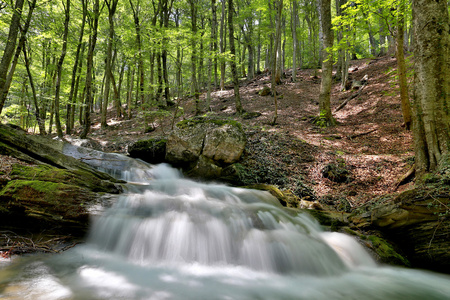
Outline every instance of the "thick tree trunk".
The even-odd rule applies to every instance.
[[[431,172],[437,169],[439,162],[443,156],[449,154],[450,144],[450,109],[449,91],[450,79],[448,75],[450,71],[449,63],[450,55],[449,18],[447,1],[421,0],[412,1],[414,37],[415,41],[414,49],[415,57],[413,118],[413,128],[415,148],[415,157],[416,175],[420,177],[426,172]]]
[[[331,0],[320,0],[321,22],[321,26],[323,34],[323,49],[322,74],[319,101],[319,116],[316,122],[321,126],[331,126],[336,124],[331,112],[330,98],[332,83],[332,78],[333,56],[332,49],[334,37],[333,36],[331,20]]]
[[[230,53],[232,58],[230,64],[231,68],[232,78],[234,88],[234,92],[236,111],[238,114],[242,114],[243,110],[240,97],[239,88],[239,81],[236,63],[236,54],[234,38],[234,32],[233,15],[234,9],[233,0],[228,0],[228,25],[229,33]]]

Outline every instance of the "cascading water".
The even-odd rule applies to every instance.
[[[261,299],[450,299],[450,277],[421,271],[378,266],[357,242],[344,234],[323,232],[317,222],[306,214],[283,208],[274,197],[265,192],[230,187],[218,184],[205,184],[183,179],[177,171],[166,165],[152,167],[119,155],[95,158],[99,153],[87,157],[85,153],[79,157],[121,178],[138,182],[127,184],[126,193],[118,197],[114,205],[95,219],[86,243],[58,255],[20,258],[0,271],[0,299]],[[74,156],[73,149],[67,152]]]

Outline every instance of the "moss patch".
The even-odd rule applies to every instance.
[[[12,166],[12,169],[10,175],[12,180],[34,180],[74,185],[84,187],[94,192],[108,192],[113,193],[118,191],[114,184],[101,180],[90,173],[82,170],[76,170],[72,171],[65,169],[61,169],[45,165],[31,166],[16,164]]]
[[[215,125],[221,127],[219,126],[229,125],[239,127],[237,128],[242,129],[242,124],[234,120],[226,119],[213,119],[205,117],[195,117],[189,119],[178,122],[176,125],[179,129],[186,129],[194,127],[203,124],[210,124]]]

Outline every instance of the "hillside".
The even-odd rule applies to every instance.
[[[252,168],[252,174],[247,174],[250,180],[278,185],[282,189],[289,189],[299,196],[309,199],[316,199],[339,210],[349,211],[377,197],[389,195],[408,188],[408,184],[397,187],[398,179],[407,172],[413,162],[412,136],[402,126],[402,118],[399,99],[394,81],[396,63],[394,58],[388,56],[378,59],[366,59],[350,62],[351,77],[358,80],[367,74],[369,78],[368,83],[358,96],[348,102],[346,106],[334,115],[339,123],[337,127],[321,128],[313,124],[313,119],[318,113],[318,96],[321,79],[313,76],[314,70],[299,70],[296,84],[291,81],[289,72],[277,89],[280,94],[278,101],[278,124],[274,126],[269,125],[274,109],[273,96],[261,96],[257,93],[265,86],[270,86],[270,75],[262,74],[250,82],[243,82],[240,90],[244,109],[248,112],[260,112],[260,117],[245,119],[235,113],[233,91],[231,87],[225,91],[213,91],[211,106],[212,110],[209,114],[223,118],[233,118],[244,124],[248,135],[248,144],[245,156],[247,167]],[[94,124],[90,137],[105,151],[126,153],[128,145],[137,140],[155,136],[167,135],[170,131],[172,121],[171,117],[156,118],[153,124],[157,130],[149,133],[144,133],[147,126],[141,113],[134,112],[134,116],[131,120],[119,119],[112,117],[108,120],[109,127],[105,130],[100,130],[99,115],[94,116]],[[359,90],[339,91],[339,83],[334,84],[331,100],[333,111],[345,100],[359,92]],[[180,118],[190,118],[194,112],[194,102],[192,98],[182,100],[179,104],[184,110],[184,115]],[[333,181],[324,177],[324,168],[331,164],[338,167],[336,172],[343,175]],[[9,159],[2,157],[3,176],[7,178]],[[202,93],[201,99],[206,98],[206,93]]]
[[[321,79],[313,76],[314,70],[299,70],[296,83],[291,82],[289,73],[277,89],[280,94],[278,101],[279,114],[277,126],[269,125],[274,109],[273,96],[261,96],[257,93],[265,86],[270,86],[270,76],[266,74],[259,75],[255,80],[243,83],[240,91],[244,108],[248,112],[260,112],[261,116],[249,119],[242,118],[235,113],[233,89],[212,92],[211,114],[219,117],[236,119],[245,125],[249,140],[246,155],[250,156],[254,168],[262,168],[259,173],[266,173],[266,182],[277,184],[282,188],[294,190],[301,188],[305,185],[314,191],[314,196],[323,202],[344,210],[349,210],[377,197],[398,192],[408,188],[408,184],[397,188],[398,179],[407,172],[413,162],[413,150],[411,134],[402,127],[402,118],[399,99],[394,77],[396,64],[395,58],[388,56],[382,58],[352,61],[350,67],[352,79],[359,80],[367,74],[369,79],[364,89],[342,109],[334,114],[340,125],[330,128],[321,128],[313,124],[313,119],[318,113],[318,97]],[[168,117],[157,119],[153,123],[157,129],[150,133],[144,133],[146,125],[141,115],[135,113],[135,117],[131,120],[110,119],[108,130],[101,130],[97,121],[90,137],[100,143],[106,151],[126,152],[127,145],[136,140],[153,136],[167,135],[170,130],[172,118]],[[343,183],[338,183],[324,177],[322,170],[329,164],[334,164],[348,171]],[[335,83],[332,93],[331,100],[333,111],[344,101],[353,95],[357,94],[359,90],[340,91],[339,84]],[[194,102],[192,98],[179,101],[184,110],[184,119],[194,115]],[[291,178],[303,180],[301,186],[295,183]],[[206,93],[202,93],[201,99],[206,98]]]

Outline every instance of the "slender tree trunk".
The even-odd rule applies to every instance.
[[[41,113],[39,107],[37,98],[36,91],[32,75],[30,69],[29,65],[30,65],[27,54],[26,47],[23,47],[22,49],[24,56],[25,64],[29,80],[30,85],[32,90],[33,99],[33,103],[35,108],[35,115],[38,125],[39,129],[39,133],[40,135],[44,135],[46,134],[45,129],[45,125],[44,121],[41,117]]]
[[[81,0],[82,8],[82,24],[81,22],[79,37],[75,56],[75,60],[72,71],[72,77],[70,90],[68,98],[67,112],[66,129],[66,134],[71,134],[73,129],[74,122],[73,118],[74,114],[76,98],[74,101],[74,95],[76,97],[77,92],[76,87],[77,75],[78,65],[80,61],[80,53],[83,43],[84,30],[86,21],[87,11],[87,4],[85,0]]]
[[[321,22],[321,26],[323,34],[323,49],[322,74],[319,101],[319,116],[316,122],[321,126],[330,126],[335,125],[335,121],[332,115],[331,110],[330,99],[332,83],[332,78],[333,56],[332,50],[334,38],[333,36],[331,20],[331,0],[320,0]]]
[[[449,61],[450,55],[449,18],[447,1],[423,0],[413,0],[412,4],[414,36],[415,43],[414,48],[415,70],[414,77],[413,130],[415,149],[415,160],[416,176],[421,180],[423,173],[435,171],[441,159],[449,155],[450,143],[450,79],[448,75],[450,71]]]
[[[226,16],[226,0],[222,0],[222,11],[221,15],[220,32],[220,51],[221,55],[220,64],[220,70],[221,74],[220,83],[220,90],[224,90],[225,85],[225,81],[226,63],[224,57],[226,46],[225,28]]]
[[[140,7],[139,4],[135,7],[133,4],[132,0],[129,0],[133,13],[135,27],[136,35],[136,40],[138,48],[138,68],[139,88],[137,91],[137,96],[140,100],[142,106],[145,102],[144,87],[145,78],[144,73],[144,64],[142,52],[141,31],[141,24],[139,15],[140,11]]]
[[[16,0],[13,14],[10,25],[8,36],[1,61],[0,62],[0,93],[5,94],[4,90],[6,83],[6,79],[14,53],[16,45],[17,37],[19,30],[22,11],[24,0]],[[1,113],[5,103],[6,97],[0,99],[0,113]]]
[[[191,15],[191,32],[192,30],[191,45],[192,50],[191,59],[191,72],[192,88],[194,95],[196,105],[195,112],[196,115],[200,114],[201,110],[200,105],[199,93],[199,89],[197,79],[197,48],[196,46],[198,41],[196,37],[197,33],[197,4],[196,0],[189,0]]]
[[[70,0],[67,0],[65,7],[65,19],[64,24],[63,43],[61,53],[57,66],[57,76],[55,96],[54,100],[55,114],[55,121],[57,132],[58,138],[63,138],[63,133],[61,124],[60,119],[60,89],[61,85],[62,69],[67,49],[67,45],[68,33],[70,17]]]
[[[405,4],[404,0],[400,0],[398,7],[398,14],[397,16],[398,22],[396,39],[397,51],[397,55],[398,77],[400,90],[400,94],[401,104],[404,122],[406,129],[409,130],[411,123],[411,111],[407,84],[406,71],[406,65],[404,57],[404,22]]]
[[[104,0],[108,8],[109,33],[107,43],[107,47],[105,69],[105,81],[104,85],[103,102],[101,118],[101,128],[104,129],[108,126],[107,123],[107,113],[109,101],[110,86],[111,82],[112,72],[112,52],[114,40],[115,33],[114,24],[114,16],[117,8],[118,0]]]
[[[211,32],[211,37],[213,46],[214,60],[214,64],[213,68],[214,72],[214,87],[218,87],[218,60],[217,55],[216,55],[218,51],[217,34],[217,5],[216,0],[211,0],[212,15]]]
[[[292,82],[296,82],[297,81],[296,76],[297,78],[297,53],[298,49],[297,48],[298,44],[297,35],[297,26],[298,28],[297,20],[298,10],[297,5],[297,0],[293,0],[292,15],[291,14],[292,29],[293,49],[293,53],[292,78]]]
[[[93,76],[93,63],[94,53],[97,41],[99,13],[99,0],[94,0],[93,10],[91,18],[91,31],[88,51],[87,58],[86,83],[85,82],[86,94],[86,104],[84,120],[84,126],[80,138],[85,139],[90,131],[91,123],[91,110],[93,103],[93,88],[92,84]]]
[[[237,68],[236,61],[236,54],[234,38],[234,32],[233,15],[234,9],[233,0],[228,0],[228,21],[229,39],[231,59],[230,66],[231,64],[232,81],[233,81],[236,110],[238,114],[243,114],[243,108],[241,102],[239,91],[239,81]]]
[[[275,125],[277,121],[278,115],[278,102],[276,89],[277,79],[277,54],[279,47],[281,43],[281,21],[282,23],[281,17],[283,4],[283,0],[276,0],[274,4],[275,4],[275,9],[277,9],[276,19],[275,24],[276,22],[276,32],[274,37],[273,54],[272,74],[271,79],[271,87],[274,100],[274,105],[275,105],[273,118],[270,125]]]

